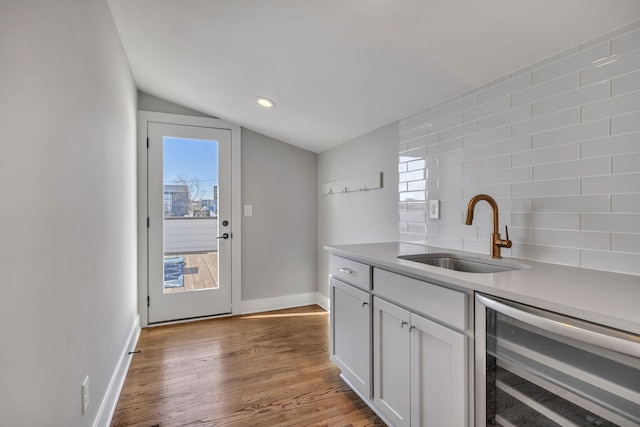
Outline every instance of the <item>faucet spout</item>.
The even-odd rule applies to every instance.
[[[478,194],[469,201],[466,218],[466,225],[471,225],[474,217],[474,210],[477,203],[483,200],[489,203],[492,209],[493,217],[493,232],[491,235],[491,258],[501,258],[501,254],[500,249],[503,247],[510,248],[512,244],[508,237],[508,228],[505,227],[506,231],[506,239],[501,239],[498,222],[498,206],[495,200],[490,196],[486,194]]]

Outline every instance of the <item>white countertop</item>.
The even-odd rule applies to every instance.
[[[589,321],[640,335],[640,276],[629,275],[511,258],[506,258],[496,261],[501,264],[523,264],[530,268],[497,273],[468,273],[446,269],[397,258],[401,255],[432,253],[451,253],[480,259],[485,262],[496,262],[485,255],[454,250],[407,243],[390,242],[384,243],[325,246],[329,252],[387,270],[442,284],[473,291],[477,291]]]

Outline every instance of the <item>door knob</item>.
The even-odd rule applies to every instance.
[[[225,233],[221,236],[217,237],[217,239],[225,239],[225,240],[229,238],[229,234],[227,233]]]

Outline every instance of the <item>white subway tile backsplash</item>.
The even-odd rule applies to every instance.
[[[514,124],[512,128],[513,137],[516,137],[528,134],[532,134],[546,131],[550,129],[563,128],[580,123],[580,108],[575,108],[551,114],[537,117],[530,120]]]
[[[399,199],[401,202],[416,201],[422,201],[426,200],[426,192],[424,191],[418,191],[414,192],[403,192],[399,193]]]
[[[579,231],[543,230],[532,229],[530,240],[532,244],[574,248],[578,248],[600,250],[609,250],[610,244],[610,238],[608,233],[603,233]]]
[[[486,131],[481,131],[477,133],[466,135],[464,138],[464,143],[465,147],[471,147],[505,140],[511,138],[511,126],[504,126],[502,127],[493,129]]]
[[[438,120],[438,116],[437,111],[431,111],[427,112],[423,112],[418,116],[405,121],[406,130],[410,130],[419,127],[425,126],[434,122]]]
[[[617,252],[637,253],[640,246],[640,234],[621,234],[613,233],[611,236],[611,250]]]
[[[580,230],[580,214],[555,213],[514,213],[512,215],[513,227],[528,228],[533,230],[538,229],[565,230]]]
[[[400,154],[399,157],[399,162],[402,163],[411,161],[418,160],[426,156],[427,151],[426,148],[420,148],[416,149],[410,150]]]
[[[512,167],[517,167],[533,165],[538,165],[551,163],[572,160],[580,159],[580,144],[578,143],[561,145],[521,152],[512,154]]]
[[[487,185],[505,183],[527,182],[531,180],[532,172],[531,167],[524,167],[522,168],[513,168],[495,171],[479,173],[478,176],[478,183],[481,185]]]
[[[501,154],[509,154],[519,152],[527,151],[531,150],[531,136],[525,136],[517,138],[498,142],[480,146],[477,147],[477,157],[480,158],[497,156]]]
[[[418,171],[413,171],[401,173],[399,175],[399,182],[405,182],[410,181],[421,180],[425,178],[425,174],[424,170],[416,170]]]
[[[509,109],[511,108],[511,101],[510,96],[503,97],[474,108],[468,110],[463,113],[464,122],[468,122],[492,115]]]
[[[578,53],[566,57],[544,67],[533,71],[533,84],[539,84],[566,74],[572,73],[591,66],[594,62],[608,57],[609,53],[609,43],[607,42]]]
[[[608,271],[630,274],[636,275],[640,275],[640,255],[636,254],[627,254],[614,252],[582,250],[582,267],[587,268]]]
[[[584,86],[609,79],[638,70],[640,67],[640,50],[624,55],[606,58],[607,59],[596,64],[587,69],[581,71],[581,84]]]
[[[619,55],[634,51],[640,49],[640,30],[636,30],[622,36],[611,41],[611,55]]]
[[[429,156],[438,155],[449,152],[455,151],[462,150],[464,146],[463,138],[459,138],[457,139],[448,141],[444,143],[441,143],[430,146],[426,149]]]
[[[627,174],[593,177],[582,177],[582,194],[627,194],[640,193],[640,173],[634,174]]]
[[[640,194],[626,194],[622,195],[611,195],[611,212],[618,213],[636,213],[640,212]]]
[[[499,169],[505,169],[511,167],[511,157],[512,156],[508,155],[495,156],[497,157],[486,158],[470,161],[464,163],[464,169],[465,173],[481,172],[485,171],[489,171]]]
[[[593,103],[582,107],[582,121],[584,122],[621,115],[628,113],[630,111],[636,111],[640,110],[640,91],[636,91],[631,93]]]
[[[530,88],[513,94],[512,97],[512,107],[516,107],[527,104],[565,92],[578,88],[580,84],[579,75],[578,71],[568,75],[551,80],[541,84],[537,84]]]
[[[577,178],[587,176],[595,176],[608,174],[610,171],[610,159],[606,157],[595,158],[565,162],[561,162],[543,165],[533,166],[533,178],[535,181],[571,178]]]
[[[412,191],[425,190],[427,181],[425,180],[421,180],[417,181],[407,182],[407,190],[405,191]]]
[[[574,90],[543,100],[533,103],[533,117],[555,112],[579,106],[607,98],[610,94],[609,82],[602,82]]]
[[[406,142],[408,150],[412,150],[424,147],[437,143],[437,135],[433,134],[434,135],[427,135],[410,140]]]
[[[531,211],[535,213],[608,213],[610,209],[609,195],[603,195],[601,196],[584,196],[562,197],[541,197],[532,199],[532,206]]]
[[[513,78],[497,84],[479,93],[478,94],[478,105],[481,105],[501,97],[506,96],[518,91],[531,87],[531,74],[528,73],[521,76]]]
[[[399,219],[401,222],[405,222],[410,223],[410,222],[417,223],[424,223],[425,221],[425,212],[404,212],[400,214]]]
[[[427,134],[426,127],[425,125],[414,128],[412,128],[406,131],[399,134],[399,141],[400,143],[408,141],[419,137],[424,136]]]
[[[616,96],[631,92],[640,90],[640,70],[616,78],[611,81],[611,95]]]
[[[613,156],[613,162],[612,173],[616,174],[631,173],[636,173],[640,172],[640,152],[637,153]],[[640,151],[640,146],[638,148]]]
[[[410,171],[425,169],[426,164],[426,160],[422,159],[421,160],[417,160],[407,163],[407,170]]]
[[[526,105],[511,109],[482,119],[478,121],[478,130],[483,131],[496,128],[530,119],[532,117],[530,105]]]
[[[626,233],[640,233],[640,214],[581,214],[581,227],[583,230],[592,231]]]
[[[492,215],[489,205],[481,202],[477,207],[473,227],[463,225],[467,203],[475,194],[486,193],[496,198],[500,209],[500,224],[509,225],[513,248],[503,251],[503,255],[548,262],[640,274],[640,104],[640,20],[626,27],[557,54],[523,69],[403,118],[399,127],[399,230],[401,240],[488,254]],[[440,199],[440,219],[427,218],[427,199]]]
[[[525,183],[519,183],[513,184],[513,197],[540,197],[563,196],[570,196],[580,194],[580,179],[567,179],[563,180],[543,181]]]
[[[438,111],[438,117],[441,119],[457,114],[462,113],[463,111],[471,109],[477,105],[477,96],[473,95],[454,102],[448,104],[442,107]]]
[[[457,114],[453,115],[437,121],[427,127],[427,133],[434,134],[442,130],[450,128],[459,125],[463,123],[463,116],[462,112]]]
[[[438,135],[439,141],[445,141],[450,140],[455,138],[459,138],[469,134],[477,131],[478,122],[472,122],[441,131]]]
[[[526,244],[521,244],[517,247],[513,248],[514,256],[521,258],[537,261],[572,266],[580,266],[580,249],[564,248],[557,247]]]
[[[539,133],[532,136],[532,145],[534,149],[569,143],[582,141],[609,136],[609,120],[598,120],[600,121],[591,122],[554,130]]]
[[[468,149],[458,150],[458,151],[441,154],[437,156],[439,166],[453,163],[461,163],[465,161],[475,160],[477,157],[477,152],[475,148],[466,148]]]
[[[614,135],[640,131],[640,112],[636,112],[627,114],[616,117],[611,118],[611,134]]]
[[[496,185],[480,185],[473,187],[464,188],[463,198],[468,201],[471,198],[477,194],[488,194],[497,199],[504,198],[508,198],[512,197],[512,192],[510,184],[498,184]]]
[[[576,46],[560,52],[538,62],[519,70],[515,72],[511,73],[511,77],[515,77],[536,70],[543,68],[550,64],[552,64],[571,56],[580,52],[579,46]],[[539,83],[539,81],[533,83],[535,84]],[[550,78],[558,77],[554,76]]]
[[[621,154],[631,153],[640,151],[640,132],[626,134],[596,139],[595,140],[587,141],[581,143],[581,156],[584,158],[597,156]]]

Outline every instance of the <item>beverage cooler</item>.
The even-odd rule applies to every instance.
[[[635,335],[493,297],[476,294],[476,426],[640,426],[640,336]]]

